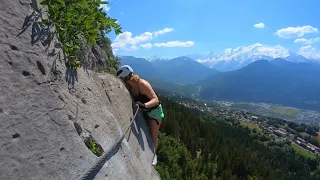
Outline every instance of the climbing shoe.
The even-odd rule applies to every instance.
[[[157,155],[155,154],[153,158],[152,165],[155,166],[157,165]]]

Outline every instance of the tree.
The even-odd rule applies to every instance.
[[[263,140],[267,137],[255,133],[254,136],[250,135],[250,130],[246,127],[225,123],[222,117],[214,117],[209,114],[193,109],[191,109],[172,101],[165,97],[159,96],[165,112],[165,117],[161,128],[161,132],[166,132],[159,137],[159,152],[158,156],[159,164],[158,169],[162,179],[246,179],[310,179],[314,176],[315,168],[319,160],[307,159],[297,153],[285,143],[276,143],[272,141],[268,142],[273,146],[266,146],[257,140]],[[278,122],[274,119],[274,123]],[[175,133],[179,130],[179,134]]]
[[[122,32],[121,26],[117,22],[117,20],[110,17],[103,10],[100,6],[102,4],[108,4],[108,2],[100,0],[43,0],[39,3],[48,7],[48,19],[42,19],[42,23],[48,25],[50,28],[54,26],[55,31],[54,34],[57,34],[58,40],[62,44],[63,50],[67,55],[67,64],[71,67],[76,69],[82,65],[77,55],[80,49],[82,43],[88,43],[91,45],[95,45],[99,38],[104,37],[106,33],[110,33],[113,29],[116,34],[118,34]]]
[[[256,129],[252,129],[252,131],[253,133],[257,133],[257,130]]]

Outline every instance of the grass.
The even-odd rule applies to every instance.
[[[299,134],[303,137],[304,137],[311,136],[305,132],[300,132]]]
[[[234,108],[239,108],[248,110],[252,111],[259,110],[259,107],[258,106],[246,103],[234,103],[230,106]]]
[[[316,155],[315,155],[312,153],[300,147],[295,144],[291,144],[291,146],[295,151],[303,156],[308,157],[306,158],[316,159]]]
[[[241,121],[241,123],[240,121],[241,125],[246,126],[250,129],[256,129],[256,131],[262,133],[260,134],[264,134],[257,124],[255,123]]]
[[[272,112],[281,114],[286,115],[292,117],[294,117],[298,115],[301,111],[299,109],[288,107],[277,106],[273,106],[272,108]]]
[[[265,141],[263,142],[264,146],[268,146],[268,143],[271,141]]]

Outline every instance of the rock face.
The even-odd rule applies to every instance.
[[[88,68],[80,69],[76,72],[68,70],[65,66],[59,52],[59,48],[53,37],[37,26],[37,17],[40,9],[36,0],[19,0],[9,1],[1,0],[0,13],[0,179],[15,180],[42,179],[46,180],[57,179],[78,179],[97,162],[98,157],[86,147],[83,137],[91,137],[105,150],[111,147],[121,136],[127,128],[134,112],[131,97],[120,81],[113,76],[108,74],[95,73]],[[144,117],[139,111],[135,121],[122,143],[109,154],[108,160],[96,175],[94,179],[140,179],[160,179],[151,164],[153,155],[153,146]],[[87,57],[95,56],[89,53]]]

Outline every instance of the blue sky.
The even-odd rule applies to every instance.
[[[108,12],[111,17],[116,18],[123,29],[124,34],[117,37],[112,33],[107,35],[113,41],[113,45],[114,52],[119,55],[130,55],[142,57],[157,56],[172,57],[195,53],[203,53],[209,51],[222,52],[227,48],[235,48],[241,46],[247,46],[257,43],[269,45],[280,45],[289,49],[295,52],[299,52],[303,46],[307,53],[319,53],[320,35],[318,31],[320,27],[320,17],[319,13],[320,1],[314,0],[223,0],[199,0],[195,1],[185,0],[140,0],[136,1],[126,0],[112,0]],[[253,26],[259,23],[263,23],[265,28],[260,24],[259,28]]]

